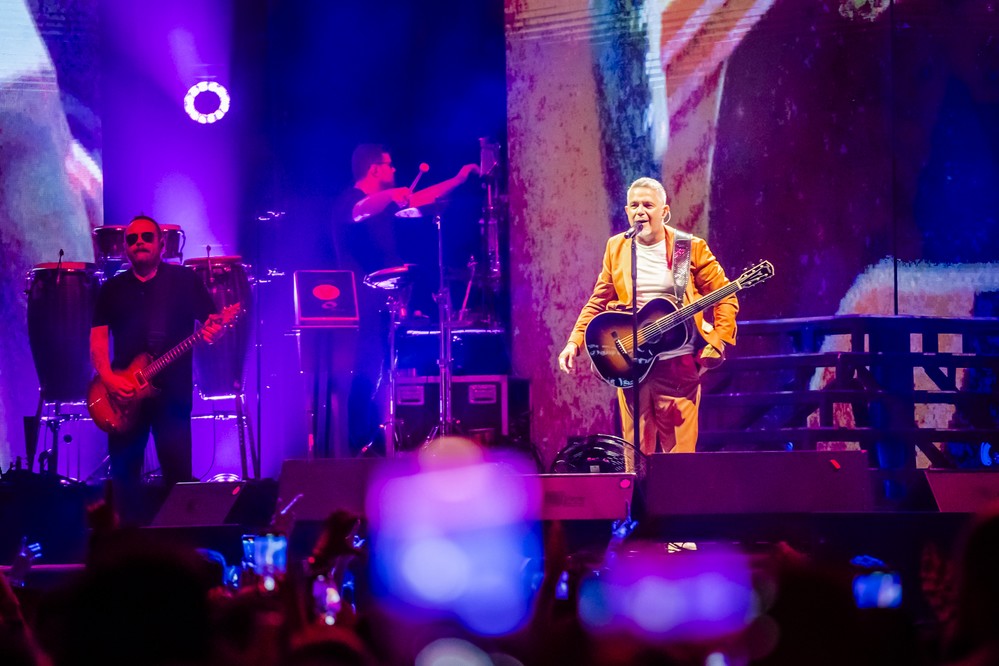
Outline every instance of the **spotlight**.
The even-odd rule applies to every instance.
[[[184,98],[184,108],[191,119],[202,124],[211,124],[221,119],[228,111],[230,107],[230,96],[225,87],[214,81],[202,81],[190,87]],[[207,106],[213,110],[207,112],[203,109]],[[202,109],[196,108],[196,99],[199,105]]]

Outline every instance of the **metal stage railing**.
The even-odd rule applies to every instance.
[[[995,379],[999,376],[999,318],[944,318],[909,316],[843,315],[839,316],[740,322],[738,343],[722,366],[704,376],[699,447],[708,450],[759,448],[815,449],[824,443],[854,443],[869,451],[873,467],[893,468],[915,466],[917,449],[936,467],[956,466],[945,445],[954,441],[999,449],[999,395]]]

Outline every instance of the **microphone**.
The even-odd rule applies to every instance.
[[[409,189],[411,193],[414,191],[416,186],[423,174],[427,172],[430,168],[428,164],[424,162],[419,165],[419,171],[412,183]]]
[[[211,260],[211,246],[206,244],[205,248],[206,250],[206,258],[208,281],[208,285],[211,286],[214,281],[212,265]]]
[[[642,231],[644,225],[644,221],[637,221],[634,225],[630,230],[625,233],[624,237],[627,239],[632,239]]]
[[[59,286],[61,279],[61,266],[64,254],[64,251],[61,247],[59,251],[59,256],[56,269],[56,286]]]

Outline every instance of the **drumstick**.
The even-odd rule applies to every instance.
[[[409,189],[411,193],[414,191],[416,186],[423,174],[429,170],[429,165],[426,163],[421,163],[419,166],[419,171],[411,185]]]

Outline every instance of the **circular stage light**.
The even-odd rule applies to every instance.
[[[202,124],[211,124],[221,119],[228,111],[230,107],[230,96],[225,87],[214,81],[202,81],[190,87],[184,98],[184,108],[191,119]],[[206,104],[214,108],[210,111],[205,111]]]

